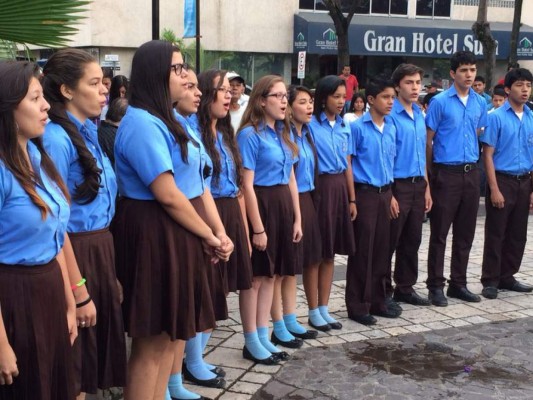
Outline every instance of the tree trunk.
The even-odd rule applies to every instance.
[[[522,6],[523,2],[522,0],[515,0],[515,5],[511,36],[510,43],[510,53],[508,61],[508,66],[512,66],[514,67],[517,63],[517,50],[518,40],[521,23]]]
[[[490,30],[490,25],[487,20],[487,10],[488,12],[487,0],[479,0],[477,21],[473,24],[472,28],[475,38],[481,42],[483,49],[485,64],[485,79],[487,88],[492,89],[493,73],[496,61],[496,42]]]

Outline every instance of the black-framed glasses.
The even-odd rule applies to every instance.
[[[271,93],[263,96],[266,97],[275,97],[279,100],[281,101],[284,98],[288,100],[288,94],[286,93],[279,92],[277,93]]]
[[[175,63],[177,64],[173,64],[170,66],[171,70],[173,70],[175,74],[179,76],[182,72],[183,70],[188,71],[190,67],[189,64],[185,63]]]

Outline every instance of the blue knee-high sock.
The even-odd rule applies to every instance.
[[[205,349],[208,342],[211,336],[211,333],[213,332],[202,332],[201,334],[202,336],[201,337],[202,355],[205,351]],[[203,360],[204,364],[207,369],[211,371],[215,369],[215,366],[206,362],[207,361]]]
[[[196,378],[202,380],[207,380],[216,378],[215,374],[205,367],[203,360],[202,347],[202,333],[197,333],[196,337],[187,340],[185,348],[186,357],[185,358],[186,366],[189,372]]]
[[[283,316],[283,319],[285,323],[285,325],[289,332],[303,334],[307,332],[307,331],[304,327],[299,324],[296,318],[296,314],[287,314]]]
[[[245,342],[245,346],[256,359],[262,360],[269,357],[273,354],[265,348],[262,344],[259,338],[257,330],[253,332],[244,333]]]
[[[170,377],[167,391],[166,400],[171,400],[171,396],[178,399],[189,400],[196,400],[201,398],[201,396],[188,390],[183,386],[182,377],[181,373],[179,374],[174,374],[170,375]]]
[[[314,326],[323,326],[328,324],[328,323],[322,316],[318,308],[314,308],[316,309],[309,309],[309,314],[308,312],[309,319]]]
[[[295,337],[288,331],[283,319],[281,319],[281,320],[273,322],[273,329],[275,334],[277,338],[283,341],[290,341],[295,339]]]
[[[336,323],[337,321],[335,319],[330,316],[327,305],[323,305],[318,307],[320,313],[323,319],[328,323]]]
[[[257,334],[258,332],[259,339],[264,348],[271,353],[277,353],[281,351],[274,345],[274,344],[270,342],[269,335],[269,328],[267,327],[258,327],[257,330]]]

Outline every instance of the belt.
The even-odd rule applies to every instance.
[[[375,186],[368,184],[360,183],[356,183],[355,186],[358,190],[367,191],[371,191],[379,193],[383,193],[389,190],[391,186],[390,184],[385,185],[380,187],[379,186]]]
[[[503,177],[516,180],[522,180],[529,179],[531,178],[531,174],[530,172],[520,175],[509,174],[497,171],[496,170],[496,174]]]
[[[424,176],[412,176],[414,177],[399,178],[395,178],[394,181],[397,182],[404,182],[417,183],[426,179],[425,178]]]
[[[466,173],[470,172],[470,171],[478,168],[478,165],[475,163],[469,163],[453,165],[447,164],[437,163],[433,163],[434,167],[440,169],[447,170],[453,172],[459,172]]]

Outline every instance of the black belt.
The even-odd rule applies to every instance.
[[[475,163],[471,163],[459,164],[455,165],[438,163],[434,163],[433,166],[436,168],[446,170],[453,172],[457,172],[466,173],[470,172],[470,171],[478,168],[478,165]]]
[[[383,193],[389,190],[391,186],[390,184],[385,185],[380,187],[378,186],[374,186],[369,184],[359,183],[355,183],[355,185],[356,189],[364,191],[371,191],[379,193]]]
[[[521,180],[530,179],[531,177],[531,173],[529,172],[521,175],[517,175],[509,174],[497,171],[496,170],[496,174],[503,177],[516,180]]]
[[[412,176],[414,177],[399,178],[395,178],[394,181],[397,182],[404,182],[417,183],[426,179],[425,178],[424,176]]]

